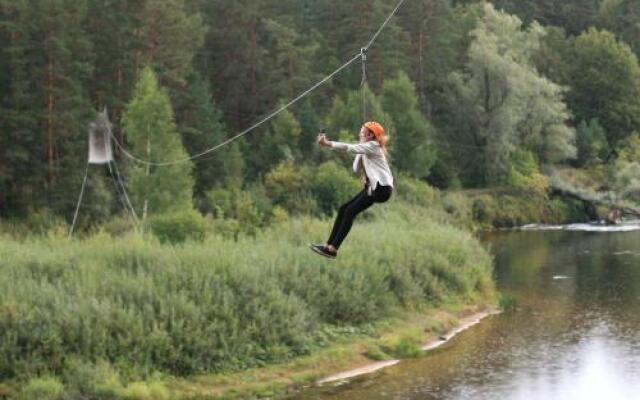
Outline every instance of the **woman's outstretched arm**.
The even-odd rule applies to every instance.
[[[328,147],[335,150],[342,151],[352,154],[374,154],[379,151],[380,145],[375,141],[370,141],[363,143],[352,144],[335,141],[329,141],[323,133],[318,136],[318,143],[322,146]]]

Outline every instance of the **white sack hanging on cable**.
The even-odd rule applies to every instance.
[[[112,125],[109,120],[106,108],[101,112],[99,112],[96,118],[89,126],[89,164],[106,164],[113,161],[113,154],[110,137]]]

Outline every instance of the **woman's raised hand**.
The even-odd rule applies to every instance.
[[[324,133],[319,133],[317,137],[317,143],[322,146],[329,147],[331,146],[331,144]]]

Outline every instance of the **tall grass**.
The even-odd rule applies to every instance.
[[[460,229],[432,220],[428,211],[398,202],[379,207],[372,217],[358,221],[335,263],[319,257],[306,248],[309,242],[324,240],[330,228],[330,221],[304,218],[285,221],[255,235],[234,240],[215,235],[179,246],[163,245],[153,238],[132,234],[117,239],[101,233],[77,242],[54,236],[17,240],[5,236],[0,242],[0,379],[20,380],[36,376],[64,376],[70,365],[109,365],[126,379],[135,379],[155,371],[179,375],[253,367],[308,353],[319,342],[318,333],[328,326],[356,326],[385,318],[399,308],[417,308],[447,301],[467,302],[494,301],[490,256],[473,237]]]

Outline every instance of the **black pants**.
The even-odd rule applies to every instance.
[[[378,185],[371,195],[367,195],[367,187],[352,199],[340,207],[331,233],[327,243],[338,249],[352,227],[353,221],[358,214],[368,208],[375,203],[381,203],[386,202],[391,196],[393,187],[389,186]]]

